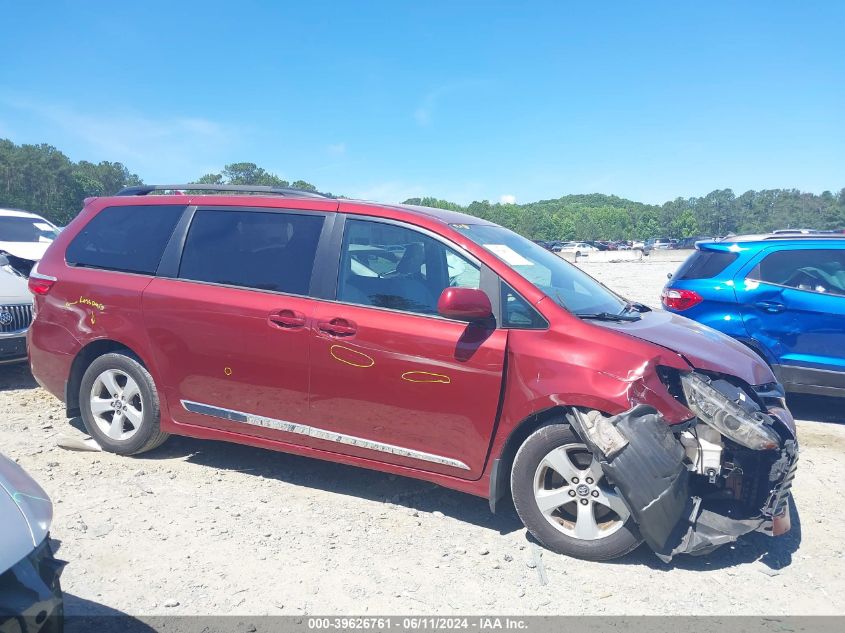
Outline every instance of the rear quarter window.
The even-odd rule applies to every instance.
[[[738,258],[738,253],[720,251],[698,250],[687,259],[678,269],[673,278],[683,280],[704,279],[711,278],[719,274]]]
[[[165,248],[185,206],[173,205],[129,205],[103,208],[73,239],[66,250],[65,259],[70,265],[144,274],[155,274]]]
[[[184,247],[179,272],[179,278],[189,280],[301,295],[308,295],[320,235],[324,221],[323,215],[297,214],[287,212],[222,210],[198,210],[194,216]]]

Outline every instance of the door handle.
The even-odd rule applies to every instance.
[[[772,301],[762,301],[755,303],[755,306],[764,311],[770,313],[779,313],[784,311],[786,307],[783,303]]]
[[[354,321],[341,318],[335,318],[325,321],[319,321],[318,326],[319,330],[333,336],[353,336],[357,331],[357,327]]]
[[[298,311],[290,309],[283,309],[269,315],[268,319],[271,324],[281,329],[295,329],[304,327],[306,322],[306,318],[304,314]]]

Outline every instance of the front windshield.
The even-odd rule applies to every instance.
[[[626,302],[576,267],[531,241],[505,228],[494,225],[476,225],[454,224],[454,228],[489,251],[525,278],[561,306],[573,313],[581,315],[606,313],[619,314],[625,311]]]
[[[50,224],[39,218],[33,218],[14,216],[7,216],[5,217],[0,217],[0,242],[25,242],[29,243],[40,242],[52,242],[57,236],[57,230]]]

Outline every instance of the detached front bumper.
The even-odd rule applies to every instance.
[[[12,632],[31,633],[61,633],[63,629],[63,597],[59,580],[65,563],[55,558],[49,542],[49,538],[45,538],[30,554],[0,575],[0,633]]]
[[[700,416],[680,425],[669,426],[653,407],[640,404],[626,412],[610,418],[589,418],[575,415],[574,424],[601,464],[605,474],[626,501],[643,538],[661,559],[667,561],[677,554],[703,554],[755,530],[775,537],[789,530],[789,496],[796,469],[798,450],[794,421],[788,410],[779,406],[764,411],[750,399],[731,400],[736,394],[713,380],[714,391],[723,392],[724,406],[712,407],[719,399],[711,393],[708,411],[697,411],[694,401],[686,403]],[[691,472],[687,453],[678,433],[705,424],[726,433],[719,472],[706,476]],[[716,423],[706,419],[718,415]],[[761,425],[757,428],[745,428],[745,425]]]

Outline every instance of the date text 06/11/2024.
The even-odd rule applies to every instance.
[[[447,617],[419,616],[413,617],[404,617],[315,617],[307,619],[307,626],[309,630],[368,630],[379,631],[395,629],[402,630],[438,631],[443,630],[473,630],[482,631],[505,630],[526,630],[528,626],[526,620],[521,618],[479,616],[470,618],[466,617]]]

